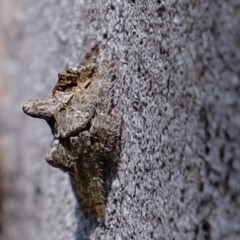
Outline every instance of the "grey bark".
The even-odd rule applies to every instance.
[[[28,0],[16,1],[0,0],[1,18],[1,78],[7,86],[5,104],[1,106],[2,147],[4,151],[4,170],[6,198],[4,204],[5,212],[4,239],[56,239],[60,240],[73,239],[240,239],[239,225],[240,221],[240,137],[240,41],[240,5],[238,0],[222,1],[106,1],[52,1],[32,1]],[[120,103],[124,110],[121,157],[116,178],[112,184],[112,190],[108,197],[105,226],[98,226],[86,219],[78,208],[67,175],[47,165],[43,160],[52,136],[44,122],[28,118],[21,111],[22,104],[28,99],[50,94],[50,91],[57,79],[57,73],[65,69],[67,65],[77,66],[93,42],[101,42],[108,53],[107,60],[115,64],[116,78],[113,89],[113,101]]]

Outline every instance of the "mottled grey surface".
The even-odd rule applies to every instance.
[[[0,0],[1,14],[1,44],[4,48],[2,77],[7,83],[7,97],[2,111],[2,144],[4,148],[7,198],[5,203],[6,219],[5,229],[6,239],[56,239],[60,240],[73,239],[84,239],[90,234],[90,239],[223,239],[232,240],[240,238],[239,224],[240,220],[240,137],[240,27],[240,4],[238,0],[222,1],[149,1],[96,1],[34,1],[27,0],[15,1]],[[124,116],[121,160],[116,180],[112,183],[112,191],[109,195],[105,226],[96,228],[87,221],[76,208],[76,204],[68,178],[65,174],[47,165],[43,160],[49,146],[51,137],[45,122],[28,118],[21,113],[21,106],[26,100],[43,95],[48,95],[56,80],[57,73],[69,65],[77,65],[90,46],[94,41],[102,41],[101,46],[106,50],[106,60],[115,63],[114,68],[116,75],[113,90],[113,101],[120,103],[125,111]]]

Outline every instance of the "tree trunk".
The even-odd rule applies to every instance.
[[[60,1],[0,0],[0,41],[1,81],[6,86],[4,103],[1,103],[1,138],[2,142],[5,190],[4,214],[5,219],[3,228],[4,240],[29,239],[56,239],[60,240],[73,239],[147,239],[240,239],[240,205],[240,58],[240,5],[238,0],[222,1],[148,1],[112,1],[108,0]],[[51,134],[44,122],[29,118],[22,113],[21,107],[28,99],[43,96],[48,96],[57,79],[58,72],[64,71],[67,66],[77,66],[90,48],[96,41],[105,52],[100,62],[110,64],[115,77],[112,94],[112,102],[120,104],[124,111],[122,127],[121,154],[116,175],[108,198],[104,225],[98,225],[84,217],[73,194],[68,175],[47,165],[44,158],[51,141]]]

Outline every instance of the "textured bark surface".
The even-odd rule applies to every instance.
[[[60,1],[0,0],[0,17],[1,81],[5,81],[6,89],[5,105],[1,107],[2,147],[4,151],[4,174],[6,185],[4,239],[56,239],[60,240],[73,239],[226,239],[239,239],[240,205],[240,54],[240,5],[238,0],[222,1],[150,1],[89,1]],[[113,101],[121,104],[124,110],[121,159],[116,178],[112,184],[112,190],[108,197],[105,226],[96,226],[83,216],[78,207],[67,175],[47,165],[44,158],[51,140],[51,135],[45,122],[28,118],[22,113],[21,106],[27,99],[49,95],[51,90],[57,79],[57,73],[62,71],[69,65],[77,66],[93,42],[100,42],[107,53],[105,61],[112,62],[116,77],[113,83]]]

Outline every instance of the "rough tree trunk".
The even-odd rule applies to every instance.
[[[1,81],[5,81],[5,103],[1,109],[2,146],[4,151],[5,203],[4,239],[35,239],[39,240],[50,239],[64,240],[69,239],[185,239],[240,239],[240,96],[240,1],[192,1],[188,0],[150,1],[105,1],[89,0],[83,1],[51,0],[34,1],[26,0],[0,0],[0,15]],[[121,157],[116,178],[112,184],[112,189],[108,197],[105,226],[98,226],[86,219],[79,210],[67,175],[47,165],[44,158],[51,140],[51,135],[45,122],[29,118],[22,113],[21,106],[26,100],[50,94],[50,90],[56,82],[58,72],[63,71],[69,65],[77,66],[94,42],[99,42],[108,53],[108,61],[113,61],[116,78],[114,84],[113,101],[120,103],[124,110]]]

